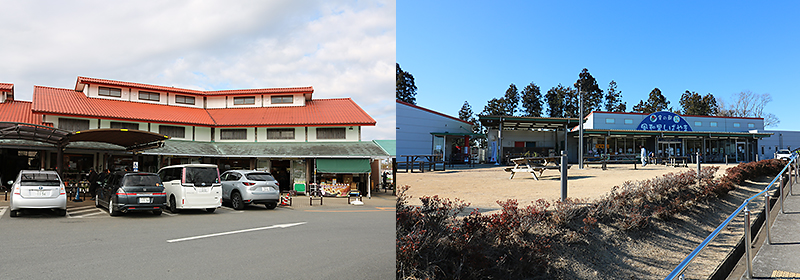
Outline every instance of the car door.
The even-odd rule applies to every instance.
[[[228,172],[223,173],[221,176],[221,181],[223,192],[223,199],[225,200],[229,200],[230,198],[230,194],[232,189],[231,180],[233,172],[228,171]]]

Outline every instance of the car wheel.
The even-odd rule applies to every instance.
[[[102,207],[101,206],[99,202],[99,195],[95,195],[95,206],[98,208]]]
[[[67,212],[67,210],[65,209],[56,209],[56,214],[59,216],[66,216]]]
[[[10,212],[10,217],[19,217],[19,210],[13,210],[11,211]]]
[[[216,209],[217,208],[208,208],[205,210],[209,213],[214,213]]]
[[[277,203],[266,203],[265,206],[268,209],[275,209],[277,207]]]
[[[231,195],[231,202],[232,208],[236,210],[240,210],[244,209],[244,203],[243,203],[241,194],[238,192],[233,192]]]
[[[162,214],[162,210],[154,210],[152,211],[153,215],[158,216],[160,216]]]
[[[179,211],[177,208],[175,198],[174,196],[171,196],[169,202],[169,208],[170,212],[174,213],[178,213]]]
[[[113,207],[113,200],[111,199],[109,199],[108,210],[110,216],[118,216],[120,214],[119,211],[115,211]]]

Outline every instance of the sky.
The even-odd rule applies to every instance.
[[[456,117],[464,102],[468,102],[476,114],[480,113],[489,100],[502,97],[512,82],[520,91],[531,82],[540,87],[542,95],[556,85],[572,86],[585,67],[605,92],[613,79],[629,110],[657,87],[675,109],[680,108],[680,96],[687,90],[704,95],[709,93],[730,103],[734,94],[745,91],[761,94],[767,93],[773,98],[763,111],[775,114],[781,123],[767,130],[800,130],[800,123],[794,120],[800,99],[800,88],[795,86],[800,69],[800,29],[796,17],[800,2],[792,1],[750,2],[744,1],[401,1],[397,5],[397,61],[403,70],[412,74],[418,88],[416,97],[417,105]]]
[[[364,126],[361,140],[395,139],[395,104],[391,98],[396,46],[396,5],[394,0],[358,1],[337,0],[203,1],[16,1],[0,0],[0,35],[0,83],[14,83],[15,99],[31,101],[34,85],[74,89],[77,77],[81,76],[201,90],[214,90],[314,86],[313,99],[350,97],[378,122],[376,126]]]

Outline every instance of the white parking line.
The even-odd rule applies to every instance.
[[[168,243],[172,243],[176,242],[187,241],[205,238],[220,236],[247,232],[263,230],[278,228],[286,228],[294,226],[301,225],[305,224],[307,222],[297,222],[299,223],[286,224],[282,224],[265,227],[256,228],[240,230],[225,232],[198,236],[182,238],[177,239],[167,240]]]
[[[6,211],[7,207],[0,207],[0,218],[2,218],[2,217]]]
[[[220,208],[221,208],[235,212],[240,213],[244,212],[245,211],[237,210],[236,210],[232,208],[224,206],[220,206]]]
[[[88,206],[74,207],[70,207],[69,210],[79,210],[92,208],[96,208],[96,207],[92,205],[93,206]]]
[[[87,212],[96,211],[104,211],[93,207],[90,209],[86,209],[75,211],[69,211],[69,213],[74,214]]]
[[[176,216],[177,214],[172,213],[164,211],[162,211],[163,216],[164,215],[171,216]]]
[[[70,218],[84,218],[86,217],[98,215],[106,213],[107,212],[101,211],[99,212],[97,212],[83,215],[72,217],[70,215]]]

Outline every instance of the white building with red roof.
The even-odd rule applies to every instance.
[[[155,172],[161,167],[174,164],[199,163],[219,164],[221,170],[234,169],[255,169],[272,171],[284,190],[289,190],[296,184],[306,184],[313,181],[338,180],[365,189],[369,181],[367,177],[370,158],[388,156],[373,141],[361,141],[362,126],[376,126],[376,121],[350,98],[313,99],[314,87],[274,88],[206,91],[85,77],[78,77],[74,88],[34,87],[33,102],[13,101],[13,84],[0,84],[0,121],[37,124],[73,132],[101,129],[127,129],[158,133],[169,137],[160,148],[143,151],[133,155],[122,148],[103,143],[89,142],[70,143],[65,152],[67,173],[80,174],[92,167],[116,169],[132,168],[134,160],[143,171]],[[45,152],[34,157],[41,161],[31,164],[30,168],[53,168],[55,156],[40,145],[23,141],[0,140],[0,147]],[[336,167],[350,166],[352,170],[345,169],[329,170]],[[325,174],[316,178],[312,174]]]

